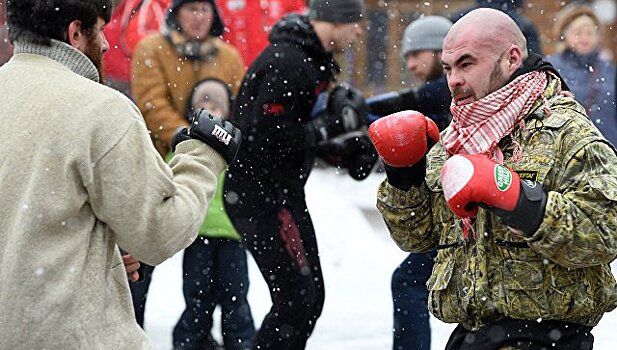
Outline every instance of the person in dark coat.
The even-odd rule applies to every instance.
[[[325,296],[323,278],[314,228],[305,200],[304,186],[311,171],[319,149],[335,137],[361,128],[364,123],[358,117],[363,100],[350,89],[340,88],[333,90],[330,96],[351,96],[350,100],[341,105],[329,99],[326,113],[311,113],[318,96],[332,86],[340,70],[333,57],[333,53],[343,51],[363,33],[360,24],[365,6],[362,0],[342,0],[338,1],[314,0],[310,5],[309,15],[291,14],[284,17],[274,26],[269,38],[270,44],[251,65],[242,83],[236,102],[232,120],[245,133],[239,159],[230,166],[224,186],[226,211],[256,262],[269,288],[273,305],[258,331],[253,346],[257,349],[304,349],[321,313]],[[342,150],[351,158],[374,150],[366,136],[354,136],[344,140]]]

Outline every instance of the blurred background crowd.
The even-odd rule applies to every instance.
[[[592,8],[598,22],[598,29],[601,34],[599,46],[602,57],[614,61],[614,53],[617,49],[616,20],[617,0],[566,0],[562,1],[544,0],[378,0],[366,0],[367,12],[364,37],[355,44],[354,50],[347,50],[343,57],[336,58],[344,67],[345,79],[368,95],[402,88],[412,80],[405,67],[405,63],[400,54],[400,43],[406,26],[419,17],[429,15],[440,15],[456,19],[473,7],[491,7],[500,9],[512,16],[527,33],[534,33],[537,42],[533,44],[546,56],[562,51],[563,42],[559,27],[569,24],[563,9],[578,4],[584,4]],[[217,0],[217,6],[225,23],[223,38],[237,48],[247,66],[267,44],[267,35],[259,35],[259,31],[268,31],[275,22],[287,12],[303,12],[308,2],[304,0]],[[116,0],[114,19],[107,27],[106,32],[111,48],[105,59],[107,81],[121,79],[130,72],[128,68],[119,68],[119,61],[126,60],[126,54],[130,55],[137,43],[147,32],[156,31],[163,20],[167,8],[172,0]],[[0,65],[7,61],[13,52],[7,37],[5,1],[0,1]]]

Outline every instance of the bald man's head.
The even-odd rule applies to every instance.
[[[509,79],[522,65],[527,55],[526,41],[521,31],[512,19],[504,13],[493,9],[482,8],[470,12],[454,24],[444,39],[441,61],[446,74],[454,102],[458,105],[474,102],[503,87]]]
[[[444,46],[448,40],[457,40],[462,35],[472,35],[478,45],[488,46],[497,52],[501,52],[507,49],[512,45],[519,46],[524,58],[528,57],[526,40],[522,32],[513,19],[506,14],[498,10],[487,8],[481,8],[471,11],[454,24],[445,39]]]

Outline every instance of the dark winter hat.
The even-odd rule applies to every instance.
[[[311,0],[309,7],[309,18],[313,20],[336,23],[350,23],[362,21],[364,14],[364,0]]]
[[[224,30],[224,26],[217,7],[214,0],[173,0],[167,16],[166,22],[168,26],[176,30],[181,29],[177,20],[177,12],[180,7],[185,4],[193,2],[206,2],[211,4],[214,13],[213,17],[212,24],[209,34],[212,36],[219,36],[223,34]]]
[[[441,51],[444,38],[452,26],[452,22],[445,17],[437,16],[425,16],[413,21],[405,30],[402,42],[402,52],[403,58],[413,51],[428,50]]]

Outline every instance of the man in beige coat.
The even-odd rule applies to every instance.
[[[5,134],[1,141],[0,183],[2,187],[0,212],[0,349],[152,349],[150,341],[135,322],[125,270],[118,245],[139,260],[155,266],[188,245],[194,240],[216,186],[216,178],[236,154],[240,133],[230,124],[204,113],[198,116],[199,123],[183,130],[172,143],[176,156],[167,166],[155,150],[139,111],[124,95],[100,84],[101,56],[108,46],[101,29],[110,18],[111,0],[9,0],[8,5],[10,37],[15,46],[15,56],[0,69],[0,123]]]

